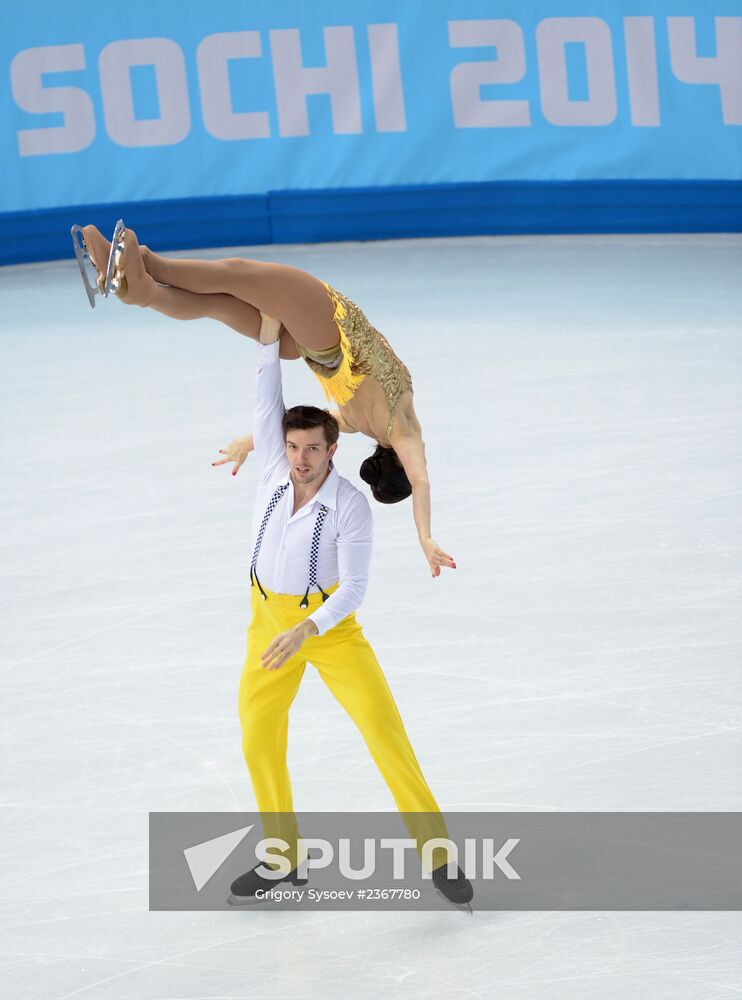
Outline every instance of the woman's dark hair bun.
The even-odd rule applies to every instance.
[[[388,504],[395,503],[405,499],[411,495],[412,487],[406,474],[393,449],[377,445],[376,451],[362,462],[359,472],[361,477],[371,488],[372,495],[379,502]]]
[[[381,463],[379,459],[376,455],[372,455],[363,461],[360,467],[360,475],[363,481],[373,486],[381,476]]]

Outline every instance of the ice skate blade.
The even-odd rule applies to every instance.
[[[473,910],[470,902],[462,903],[457,903],[447,898],[441,891],[436,888],[436,892],[440,898],[446,902],[450,906],[456,909],[467,913],[471,916],[473,916]]]
[[[257,906],[266,903],[266,897],[258,898],[254,896],[238,896],[231,893],[227,900],[228,904],[233,907],[244,907]]]
[[[97,287],[91,283],[85,265],[85,259],[90,260],[90,256],[87,250],[82,233],[82,227],[76,224],[71,227],[71,234],[75,256],[79,267],[82,279],[88,299],[91,308],[95,308],[95,299],[96,295],[101,293]]]
[[[116,224],[111,241],[111,245],[105,277],[103,295],[107,298],[111,290],[112,281],[117,262],[117,257],[120,262],[122,250],[119,244],[122,240],[123,235],[125,231],[125,226],[123,220],[119,219]]]

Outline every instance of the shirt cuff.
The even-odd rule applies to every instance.
[[[279,361],[280,340],[270,344],[263,344],[258,341],[257,348],[257,360],[258,364],[266,364],[275,361]]]
[[[318,608],[317,610],[307,617],[315,624],[318,630],[318,636],[322,636],[332,627],[336,624],[331,614],[322,608]]]

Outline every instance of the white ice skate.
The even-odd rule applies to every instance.
[[[95,308],[95,297],[99,294],[104,295],[104,277],[96,269],[84,240],[81,226],[76,224],[71,227],[71,233],[74,250],[85,289],[91,308]],[[85,266],[87,261],[90,266]]]
[[[122,281],[120,268],[124,245],[123,239],[125,232],[125,226],[123,220],[119,219],[116,224],[111,241],[111,247],[105,276],[103,282],[103,295],[107,298],[110,292],[117,292]]]

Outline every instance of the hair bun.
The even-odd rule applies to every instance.
[[[360,476],[364,482],[370,485],[374,485],[379,479],[381,475],[381,461],[375,454],[365,459],[361,465],[359,471]]]
[[[394,450],[390,447],[377,445],[375,453],[364,460],[359,469],[360,476],[370,487],[374,499],[381,503],[396,503],[410,496],[412,488],[408,478]]]

